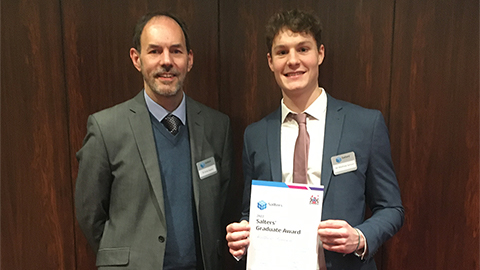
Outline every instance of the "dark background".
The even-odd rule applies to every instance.
[[[264,26],[268,17],[277,10],[297,7],[316,11],[324,23],[326,56],[320,70],[320,85],[334,97],[382,111],[389,127],[393,157],[406,213],[405,224],[398,234],[386,243],[376,256],[379,269],[479,269],[479,2],[474,0],[384,0],[288,1],[284,0],[240,1],[235,0],[173,1],[125,0],[4,0],[1,4],[1,270],[54,269],[94,269],[94,256],[75,220],[73,197],[78,165],[75,156],[85,135],[87,115],[134,97],[143,87],[141,75],[134,68],[129,57],[133,27],[140,15],[153,10],[170,10],[184,18],[189,26],[194,54],[194,67],[187,77],[186,93],[195,99],[228,114],[233,124],[238,179],[234,183],[232,200],[229,206],[232,221],[238,219],[242,191],[241,168],[242,135],[245,127],[279,107],[281,94],[267,65]],[[227,269],[239,269],[231,257],[226,255]]]

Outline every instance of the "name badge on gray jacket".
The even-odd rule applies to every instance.
[[[217,170],[214,157],[211,157],[196,163],[200,179],[203,179],[208,177],[217,173]]]

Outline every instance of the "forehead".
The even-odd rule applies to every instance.
[[[142,32],[141,37],[141,43],[142,47],[152,45],[159,45],[164,46],[179,45],[186,46],[185,42],[185,38],[182,30],[179,24],[174,20],[169,17],[165,16],[152,18],[145,26]]]
[[[311,34],[303,32],[294,32],[291,30],[286,28],[282,28],[277,34],[274,38],[273,40],[272,47],[274,48],[280,46],[285,46],[294,45],[302,43],[307,43],[312,42],[310,43],[316,44],[316,42],[314,38]]]

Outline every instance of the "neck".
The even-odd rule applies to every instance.
[[[176,94],[172,96],[168,96],[160,95],[151,91],[147,91],[147,95],[155,102],[161,106],[166,110],[170,112],[173,112],[180,104],[183,98],[183,91],[179,90]]]
[[[284,102],[285,105],[291,110],[296,113],[300,113],[305,111],[320,95],[322,93],[322,89],[318,87],[317,87],[311,91],[298,94],[282,91]]]

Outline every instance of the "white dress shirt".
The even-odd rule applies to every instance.
[[[324,139],[325,125],[327,102],[327,96],[323,88],[319,88],[320,96],[303,112],[307,113],[306,128],[310,138],[310,144],[308,160],[307,178],[308,184],[317,186],[321,185],[321,174]],[[297,123],[292,117],[287,117],[289,113],[293,113],[284,103],[282,98],[281,105],[282,114],[281,137],[281,154],[282,176],[282,182],[287,183],[293,183],[293,170],[294,150],[299,128]]]

